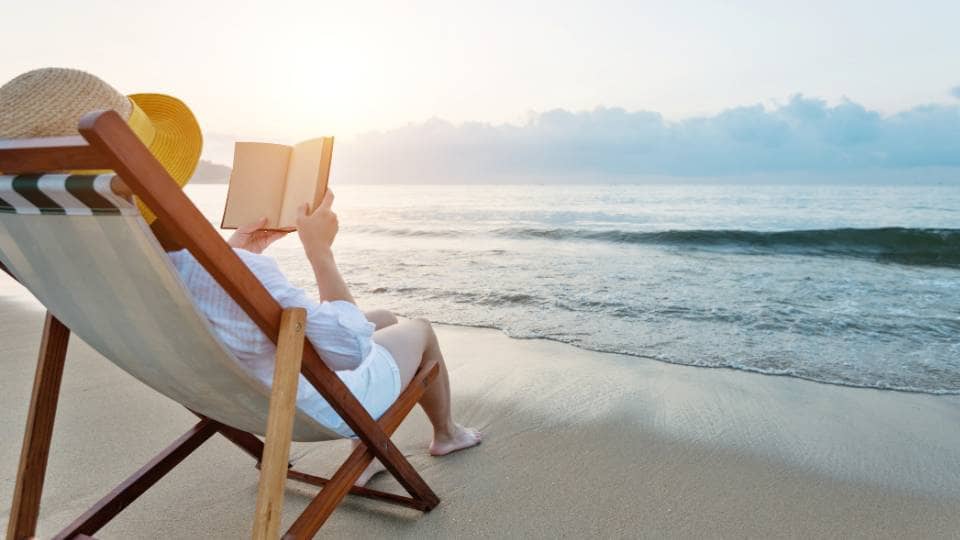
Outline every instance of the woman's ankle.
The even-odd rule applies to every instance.
[[[451,419],[443,426],[439,429],[434,425],[434,440],[448,440],[456,436],[458,432],[463,428]]]

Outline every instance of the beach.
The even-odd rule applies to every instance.
[[[320,532],[323,536],[351,538],[390,537],[455,538],[702,537],[947,538],[960,536],[960,397],[853,388],[727,369],[692,367],[584,350],[553,341],[510,339],[497,330],[439,325],[438,332],[450,369],[456,418],[483,431],[486,439],[479,447],[439,459],[428,456],[429,426],[418,408],[399,429],[394,440],[443,500],[429,515],[349,496]],[[38,529],[40,537],[50,537],[191,426],[195,419],[189,412],[114,367],[78,339],[72,339],[68,354]],[[234,538],[250,536],[258,476],[251,459],[222,438],[215,436],[97,534],[101,538]],[[0,521],[6,526],[43,318],[42,307],[6,275],[0,279],[0,362],[0,431]],[[347,454],[345,441],[296,446],[297,469],[328,475]],[[284,510],[284,528],[305,507],[316,488],[289,481]],[[391,478],[381,474],[369,484],[378,489],[401,490]]]

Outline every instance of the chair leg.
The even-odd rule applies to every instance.
[[[340,502],[351,490],[355,481],[374,457],[362,437],[360,443],[330,479],[323,482],[323,488],[285,533],[284,539],[312,538],[330,516]],[[391,436],[419,400],[428,385],[434,381],[439,373],[438,363],[434,363],[422,366],[411,382],[394,403],[377,422],[378,426],[387,437]],[[427,486],[427,493],[423,496],[414,495],[413,499],[419,502],[423,511],[428,512],[439,504],[439,497]],[[420,482],[426,485],[415,471]],[[402,455],[399,459],[406,461]],[[390,470],[390,464],[385,464]]]
[[[70,333],[69,329],[48,312],[45,321],[21,454],[7,531],[7,540],[18,540],[34,536],[39,513],[40,502],[66,354]]]
[[[216,424],[219,433],[254,459],[257,463],[258,469],[263,456],[264,446],[262,441],[254,435],[245,431],[214,421],[188,408],[194,415],[203,420],[210,420]]]
[[[349,491],[349,494],[370,499],[407,507],[424,512],[428,512],[432,508],[424,501],[410,497],[354,485]],[[287,475],[289,479],[320,487],[326,486],[331,480],[326,478],[299,471],[294,469],[289,469]]]
[[[283,538],[287,540],[312,538],[333,512],[349,491],[365,468],[369,465],[373,458],[373,454],[367,449],[366,445],[361,443],[352,452],[346,460],[323,487],[319,494],[315,497],[286,533]]]
[[[256,460],[258,468],[263,457],[264,447],[263,442],[255,436],[247,432],[221,424],[217,431],[222,435]]]
[[[59,533],[52,538],[56,540],[77,539],[79,535],[93,535],[150,488],[217,432],[218,423],[208,419],[202,419],[194,426],[97,502],[97,503]]]
[[[277,344],[276,363],[272,386],[264,450],[260,465],[261,470],[253,532],[252,536],[254,540],[276,539],[279,535],[285,482],[287,474],[299,376],[303,351],[306,311],[301,308],[283,310]]]

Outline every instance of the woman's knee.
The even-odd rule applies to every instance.
[[[433,325],[428,319],[421,317],[417,317],[410,320],[419,327],[420,331],[424,333],[428,346],[430,342],[435,342],[437,338]]]
[[[397,324],[399,321],[397,317],[391,312],[385,309],[377,309],[364,312],[366,318],[375,325],[375,329],[378,330]]]
[[[433,337],[432,326],[426,320],[410,319],[376,332],[373,337],[374,341],[385,348],[392,356],[400,371],[402,386],[405,387],[413,377],[421,365],[424,354],[433,346],[431,341]]]

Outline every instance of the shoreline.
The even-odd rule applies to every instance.
[[[703,369],[628,356],[588,351],[542,339],[511,339],[498,330],[441,325],[437,329],[450,367],[456,418],[486,432],[482,446],[443,458],[428,457],[429,425],[417,409],[393,438],[444,501],[427,515],[350,497],[334,514],[322,532],[337,537],[397,536],[402,537],[710,536],[787,537],[954,537],[960,529],[960,455],[960,434],[948,428],[960,424],[960,396],[943,396],[841,386],[730,369]],[[52,535],[192,424],[190,413],[121,372],[80,341],[71,340],[38,531],[43,538]],[[258,474],[249,458],[221,438],[213,438],[97,535],[103,539],[153,536],[231,538],[250,535]],[[0,358],[6,375],[0,382],[2,445],[0,457],[0,521],[6,523],[42,321],[42,308],[6,276],[0,278]],[[299,468],[320,474],[333,470],[347,450],[346,441],[294,446]],[[283,526],[291,523],[316,489],[288,481]],[[370,487],[398,491],[395,481],[381,474]]]
[[[765,376],[790,378],[823,385],[859,389],[875,390],[879,391],[934,396],[960,396],[960,390],[934,391],[926,390],[863,385],[838,381],[830,381],[811,378],[796,374],[771,372],[745,367],[718,366],[690,364],[665,360],[637,354],[589,348],[555,338],[534,336],[530,337],[509,335],[504,329],[495,326],[479,325],[441,321],[435,321],[434,325],[460,328],[497,331],[509,339],[521,341],[532,340],[537,340],[561,344],[589,353],[618,356],[678,366],[710,370],[726,370]],[[401,318],[409,316],[397,313]]]

